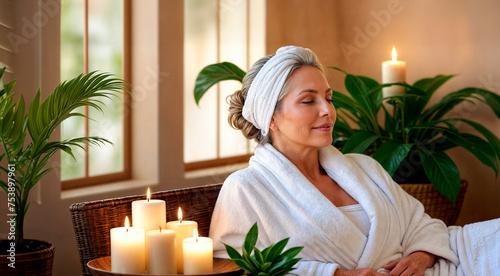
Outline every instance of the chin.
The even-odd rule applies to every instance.
[[[315,143],[314,143],[318,148],[330,146],[332,144],[333,140],[334,139],[329,139],[322,141],[318,141]]]

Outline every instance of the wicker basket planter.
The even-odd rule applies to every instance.
[[[29,243],[35,248],[39,248],[39,250],[32,252],[15,254],[15,268],[10,267],[11,260],[8,259],[9,255],[4,255],[0,255],[0,275],[5,276],[23,275],[30,276],[40,275],[41,276],[52,276],[52,271],[55,247],[52,243],[46,241],[25,239],[25,243]],[[10,241],[2,240],[1,243],[7,242],[10,243]]]
[[[455,224],[461,209],[464,197],[468,184],[467,180],[462,180],[459,194],[456,200],[455,204],[450,200],[437,191],[437,190],[431,183],[423,184],[399,184],[404,190],[424,204],[425,212],[432,217],[440,219],[444,221],[446,225],[450,226]]]

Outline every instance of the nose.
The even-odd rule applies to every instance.
[[[328,100],[323,100],[322,103],[320,112],[320,116],[323,117],[332,117],[336,113],[335,108],[332,104],[333,103],[326,101]]]

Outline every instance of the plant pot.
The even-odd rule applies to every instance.
[[[408,193],[420,201],[424,205],[425,211],[430,216],[444,221],[447,226],[454,225],[459,215],[462,205],[464,197],[468,184],[467,180],[461,180],[460,191],[456,200],[455,204],[449,199],[440,193],[431,183],[421,184],[400,184],[401,187]]]
[[[9,250],[11,241],[9,240],[0,240],[0,248],[2,249],[1,254],[9,253],[6,255],[0,255],[0,275],[4,276],[17,275],[28,275],[52,276],[52,271],[55,247],[52,243],[46,241],[25,239],[25,243],[36,251],[24,253],[16,253],[15,249],[12,254],[6,250]],[[10,257],[14,257],[16,259],[8,258]],[[15,266],[13,269],[12,265]]]

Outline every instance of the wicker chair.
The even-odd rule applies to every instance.
[[[137,200],[144,199],[144,195],[138,195],[104,200],[71,204],[70,210],[78,247],[83,275],[92,275],[87,266],[88,262],[94,259],[110,255],[110,229],[116,227],[122,226],[126,216],[131,216],[131,202]],[[180,206],[183,211],[184,219],[197,221],[198,225],[198,230],[201,236],[208,236],[209,227],[213,210],[222,184],[211,185],[153,193],[152,198],[166,200],[166,221],[177,220],[177,211]]]

